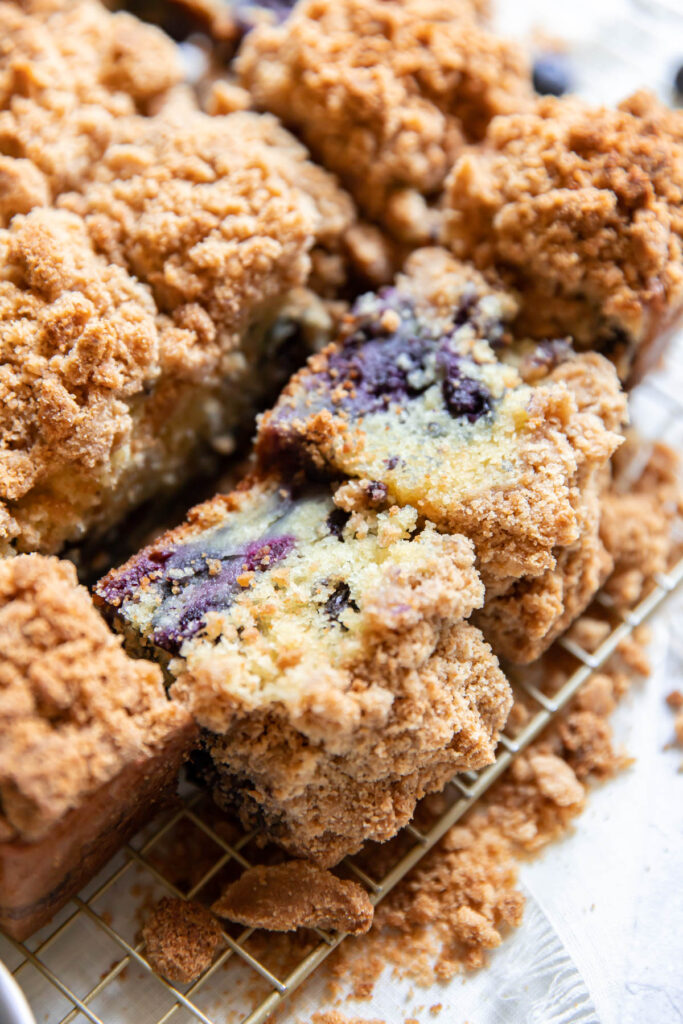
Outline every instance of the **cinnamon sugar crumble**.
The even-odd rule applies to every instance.
[[[153,755],[175,731],[190,727],[190,715],[166,698],[158,665],[129,657],[96,611],[85,588],[78,585],[73,564],[36,554],[0,560],[0,795],[2,811],[0,827],[31,842],[43,837],[52,825],[104,783],[109,782],[126,765]]]
[[[332,929],[352,934],[366,933],[372,924],[374,910],[366,891],[356,882],[338,878],[330,872],[302,859],[272,866],[259,865],[247,870],[223,892],[212,908],[216,915],[253,927],[286,932],[302,927]]]
[[[452,247],[459,257],[472,259],[480,269],[495,270],[520,291],[522,303],[518,326],[521,334],[542,337],[572,336],[580,347],[603,347],[620,365],[623,376],[628,375],[636,346],[645,347],[683,312],[683,160],[683,113],[666,109],[653,96],[640,91],[613,110],[591,107],[576,98],[539,100],[534,111],[493,119],[482,147],[473,147],[456,162],[445,187]]]
[[[146,921],[142,930],[147,959],[156,971],[172,982],[187,983],[194,981],[211,965],[214,955],[222,940],[220,925],[205,907],[194,901],[165,897],[158,903]]]

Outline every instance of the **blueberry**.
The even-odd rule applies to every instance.
[[[351,597],[351,592],[349,586],[344,582],[340,582],[326,602],[325,601],[324,609],[329,618],[340,625],[343,631],[348,631],[348,629],[343,623],[339,622],[339,616],[349,607],[357,612],[359,610],[358,606]]]
[[[472,424],[491,410],[492,406],[490,392],[480,381],[466,377],[452,379],[448,378],[442,384],[444,400],[450,414],[455,418],[465,417]]]
[[[532,78],[535,91],[542,95],[560,96],[572,89],[572,77],[569,63],[565,57],[559,54],[546,54],[538,57],[534,62]]]
[[[674,86],[675,90],[679,97],[683,98],[683,62],[678,68],[675,73],[674,80]]]
[[[337,537],[339,541],[343,542],[343,530],[350,517],[351,514],[340,508],[336,508],[329,513],[326,521],[330,533]]]

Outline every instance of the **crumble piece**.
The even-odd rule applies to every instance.
[[[632,606],[641,596],[646,584],[657,574],[667,570],[675,531],[683,516],[683,488],[681,481],[679,455],[666,445],[658,442],[648,445],[633,435],[619,453],[614,470],[614,483],[603,501],[600,531],[602,540],[614,560],[614,569],[604,589],[620,609]],[[643,452],[648,449],[649,454],[643,467]]]
[[[445,191],[450,244],[458,257],[472,259],[479,269],[498,272],[521,296],[520,312],[514,328],[521,334],[545,339],[570,334],[579,348],[598,348],[614,360],[623,379],[636,379],[657,356],[662,343],[683,311],[683,113],[666,109],[647,93],[636,93],[614,110],[591,107],[576,98],[540,100],[533,112],[496,118],[490,125],[482,145],[462,155],[451,172]]]
[[[510,703],[508,686],[480,632],[462,620],[484,599],[469,540],[439,534],[410,508],[348,512],[334,504],[329,488],[256,477],[228,496],[220,496],[191,511],[186,524],[165,535],[96,585],[96,598],[124,633],[130,649],[150,652],[168,667],[172,696],[190,710],[202,728],[205,757],[196,766],[220,805],[239,810],[245,824],[257,823],[290,852],[329,867],[368,838],[386,839],[410,818],[417,799],[427,791],[440,788],[457,769],[489,764]]]
[[[675,713],[674,721],[675,741],[679,746],[683,746],[683,693],[679,690],[674,690],[668,694],[666,700],[668,705]]]
[[[307,151],[270,116],[241,111],[214,117],[195,110],[171,111],[149,118],[131,117],[118,122],[115,137],[93,171],[92,180],[79,191],[62,197],[59,204],[82,215],[98,251],[125,267],[150,286],[160,311],[172,316],[180,330],[205,313],[213,320],[203,344],[210,351],[219,345],[228,357],[234,346],[234,336],[250,317],[264,316],[286,289],[305,283],[311,268],[310,250],[316,245],[333,248],[354,219],[352,203],[330,175],[309,161]]]
[[[500,346],[516,308],[512,297],[489,287],[477,273],[451,259],[443,250],[430,249],[414,252],[394,287],[361,297],[343,323],[340,340],[311,358],[307,367],[294,376],[273,410],[261,417],[256,453],[265,465],[290,464],[312,475],[347,476],[378,482],[389,500],[412,505],[444,531],[463,533],[473,539],[488,600],[479,621],[498,651],[518,661],[532,660],[583,610],[613,565],[599,535],[600,496],[606,483],[605,466],[620,442],[627,406],[612,365],[593,352],[574,357],[568,347],[560,363],[533,386],[522,380],[512,358],[499,358]]]
[[[329,1011],[321,1011],[313,1013],[310,1024],[387,1024],[386,1021],[375,1018],[371,1019],[363,1018],[349,1018],[334,1010]]]
[[[302,927],[335,930],[355,935],[366,933],[372,925],[374,909],[367,893],[357,882],[338,878],[330,872],[306,861],[297,860],[273,866],[261,865],[248,869],[234,882],[229,885],[213,905],[212,910],[217,915],[247,926],[275,931],[292,931]]]
[[[183,74],[176,46],[157,29],[144,25],[126,13],[112,15],[98,2],[79,0],[72,3],[4,2],[0,4],[0,148],[3,154],[3,180],[10,185],[9,197],[0,203],[0,226],[16,212],[27,212],[33,205],[43,205],[65,190],[80,186],[104,151],[118,118],[144,110],[180,80]]]
[[[555,754],[533,754],[529,759],[529,765],[535,776],[537,785],[542,795],[561,807],[574,805],[582,802],[584,797],[584,789],[569,764]]]
[[[251,93],[257,106],[275,113],[302,137],[316,157],[343,180],[367,215],[382,221],[410,241],[429,241],[414,210],[424,210],[423,196],[437,194],[456,156],[466,142],[480,139],[493,115],[526,109],[532,95],[529,67],[516,45],[498,38],[478,23],[471,3],[434,0],[302,0],[282,25],[259,25],[244,40],[235,64],[242,83]]]
[[[142,930],[146,956],[153,969],[169,981],[184,984],[196,981],[212,963],[215,953],[222,941],[220,925],[208,909],[195,901],[165,897],[160,900],[146,920]]]
[[[174,790],[177,771],[197,736],[188,712],[166,699],[159,667],[145,660],[130,660],[95,609],[86,590],[78,585],[73,565],[33,554],[0,560],[0,783],[2,839],[0,846],[0,922],[13,936],[26,935],[46,921]]]

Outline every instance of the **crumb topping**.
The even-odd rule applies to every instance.
[[[450,242],[457,256],[472,259],[480,269],[497,271],[520,292],[521,310],[517,325],[520,333],[542,338],[570,334],[581,347],[602,346],[609,354],[623,348],[645,342],[670,322],[683,303],[683,113],[666,109],[646,93],[637,93],[615,110],[592,108],[578,99],[542,99],[533,112],[497,118],[491,124],[482,145],[462,156],[454,167],[446,187]]]
[[[309,252],[315,242],[332,242],[352,221],[352,206],[328,174],[308,162],[306,151],[270,117],[244,112],[212,117],[195,110],[183,114],[123,120],[117,127],[116,137],[93,173],[93,181],[79,194],[63,196],[60,203],[83,216],[96,248],[149,285],[161,312],[169,314],[180,331],[207,319],[202,347],[229,355],[236,346],[236,334],[246,323],[289,289],[306,281],[310,268]]]
[[[86,590],[78,585],[73,565],[35,554],[0,560],[0,795],[3,820],[23,839],[38,840],[50,826],[97,787],[113,778],[126,764],[153,754],[168,737],[191,721],[185,711],[165,698],[160,669],[150,662],[129,659],[94,608]]]
[[[25,217],[15,217],[8,231],[0,231],[2,270],[0,281],[0,359],[0,499],[15,501],[64,465],[91,467],[109,458],[115,444],[131,429],[131,415],[125,400],[152,384],[159,373],[159,335],[154,304],[148,291],[116,265],[94,254],[82,221],[72,214],[39,208]]]
[[[0,5],[0,148],[5,156],[6,174],[11,175],[12,195],[21,201],[17,208],[3,199],[5,218],[53,198],[68,188],[77,187],[104,150],[117,119],[140,110],[179,81],[183,75],[176,46],[163,33],[124,12],[113,14],[95,0],[78,0],[74,3],[4,2]]]
[[[246,37],[236,63],[241,79],[260,108],[271,110],[299,132],[323,164],[338,174],[370,216],[391,218],[392,192],[400,206],[406,189],[428,194],[438,190],[462,144],[480,139],[493,115],[524,109],[532,93],[527,63],[515,44],[499,39],[477,23],[471,4],[437,0],[303,0],[281,26],[260,25]]]

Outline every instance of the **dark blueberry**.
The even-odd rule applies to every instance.
[[[679,97],[683,97],[683,62],[678,68],[675,73],[674,80],[674,86],[675,90]]]
[[[264,537],[253,542],[240,551],[221,552],[205,557],[198,552],[194,544],[190,550],[179,548],[174,555],[172,568],[193,567],[193,575],[185,579],[175,580],[167,574],[164,579],[164,594],[162,606],[155,619],[160,619],[165,625],[156,625],[153,618],[153,638],[156,645],[171,651],[177,650],[182,641],[199,632],[208,611],[227,609],[242,588],[237,579],[246,572],[265,571],[287,556],[295,546],[295,539],[291,536]],[[217,572],[215,562],[220,564]],[[173,625],[168,626],[169,617]]]
[[[344,582],[340,582],[325,603],[324,610],[331,620],[338,623],[345,632],[348,628],[339,622],[339,616],[343,613],[346,608],[351,607],[354,611],[358,611],[358,605],[350,598],[350,587]]]
[[[398,456],[392,456],[386,460],[386,465],[388,470],[392,470],[396,468],[400,460]]]
[[[573,84],[570,65],[566,57],[560,54],[545,54],[539,56],[534,62],[532,75],[533,85],[536,92],[543,95],[561,96],[571,90]]]
[[[366,485],[365,489],[369,502],[374,505],[378,505],[386,500],[388,492],[387,486],[383,482],[373,480]]]
[[[449,412],[454,417],[466,417],[470,423],[474,423],[492,409],[490,392],[480,381],[466,377],[458,379],[446,379],[442,386],[444,399]]]
[[[326,522],[330,533],[337,537],[339,541],[343,542],[343,530],[351,514],[340,508],[336,508],[329,513]]]
[[[464,362],[461,356],[453,351],[446,345],[438,354],[439,365],[443,368],[445,375],[442,385],[443,398],[450,415],[455,418],[466,417],[471,424],[491,410],[492,405],[490,393],[484,384],[477,380],[466,376],[463,369]]]

